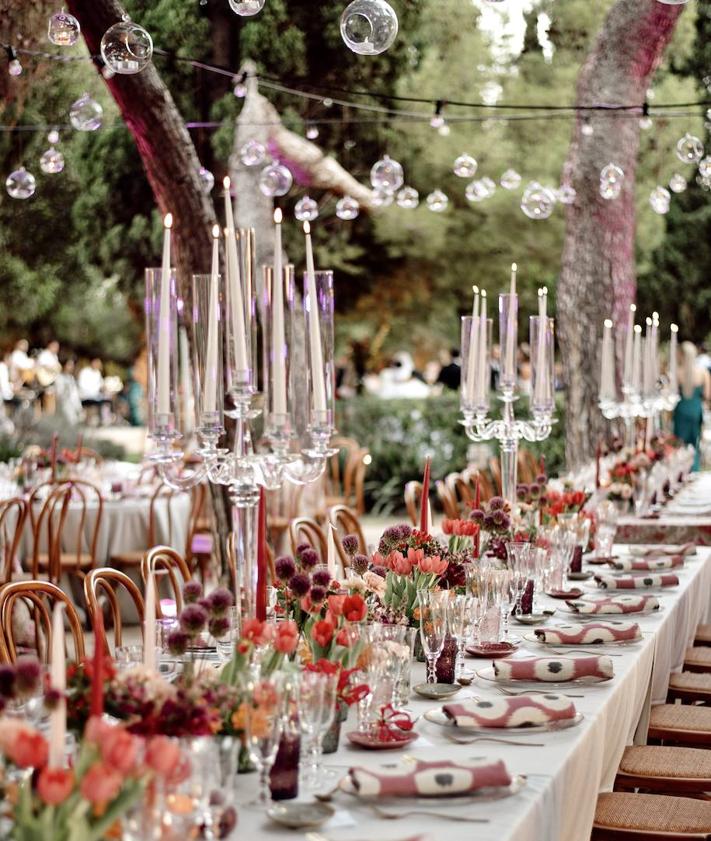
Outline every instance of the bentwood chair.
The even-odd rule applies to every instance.
[[[169,599],[175,603],[177,616],[183,609],[183,597],[182,592],[183,586],[191,577],[189,567],[181,555],[172,548],[165,546],[157,546],[147,552],[141,562],[141,575],[144,587],[144,592],[150,576],[154,576],[156,596],[156,618],[165,618],[161,604],[161,591],[167,589]],[[168,588],[161,588],[162,580],[167,580]]]
[[[456,498],[444,481],[438,480],[435,484],[437,495],[444,512],[445,517],[449,519],[459,519],[460,513]]]
[[[486,472],[482,471],[475,467],[471,466],[462,471],[461,475],[463,480],[471,490],[471,499],[474,500],[476,496],[476,490],[477,478],[479,482],[480,499],[484,502],[488,500],[495,495],[492,483]]]
[[[49,662],[52,638],[52,609],[55,603],[60,602],[64,605],[65,615],[74,644],[75,660],[83,659],[85,652],[84,637],[80,619],[71,598],[58,587],[50,582],[37,580],[12,582],[0,588],[0,662],[14,662],[25,648],[34,652],[42,662]],[[31,624],[26,639],[17,639],[19,614],[23,607],[29,614]],[[28,643],[31,635],[34,642]]]
[[[404,495],[404,499],[409,519],[413,526],[418,526],[420,521],[420,511],[423,489],[422,483],[418,481],[411,481],[405,484]]]
[[[501,495],[502,491],[502,479],[500,462],[497,457],[491,457],[488,461],[488,467],[493,480],[493,489],[496,495]]]
[[[711,752],[703,749],[652,745],[635,745],[626,748],[619,766],[614,786],[616,791],[633,791],[638,789],[648,792],[667,794],[681,794],[689,796],[699,796],[711,790]]]
[[[90,621],[95,631],[95,619],[97,612],[103,611],[102,596],[108,604],[114,631],[114,648],[122,646],[122,635],[123,625],[121,607],[117,591],[125,590],[133,603],[142,634],[143,633],[144,603],[143,597],[136,583],[124,573],[119,570],[108,568],[97,568],[90,571],[84,579],[84,594]]]
[[[367,554],[367,546],[361,526],[357,516],[351,509],[344,505],[336,505],[329,510],[327,526],[335,528],[335,545],[338,556],[345,570],[350,566],[350,558],[343,548],[341,541],[346,535],[354,535],[358,541],[357,554]]]
[[[689,747],[711,747],[711,708],[687,704],[662,704],[651,707],[648,735],[648,742]]]
[[[289,525],[289,535],[292,552],[295,555],[298,546],[304,543],[308,544],[318,552],[321,562],[325,564],[327,561],[327,537],[323,530],[315,519],[307,517],[298,517],[291,521]]]
[[[0,584],[9,582],[12,578],[18,550],[24,527],[28,514],[27,502],[23,499],[18,497],[0,501]]]
[[[365,514],[365,498],[364,487],[366,470],[369,463],[369,452],[367,448],[361,447],[355,439],[343,437],[338,437],[333,440],[332,445],[337,451],[329,460],[326,471],[325,502],[327,510],[337,504],[343,504],[353,508],[360,515]]]
[[[711,704],[711,673],[705,672],[683,672],[670,675],[667,699],[670,703],[678,700],[684,703]]]
[[[640,793],[611,792],[599,794],[591,837],[591,841],[707,841],[711,836],[711,802],[685,797]]]
[[[157,519],[159,511],[165,506],[165,510],[167,530],[167,542],[172,544],[173,532],[173,513],[171,503],[175,492],[166,485],[159,485],[152,494],[150,502],[145,541],[145,548],[113,555],[110,560],[111,564],[119,568],[140,566],[148,549],[157,545]]]

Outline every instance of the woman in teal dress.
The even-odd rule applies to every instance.
[[[696,452],[693,470],[697,472],[700,468],[700,444],[702,432],[704,403],[711,399],[711,376],[708,370],[697,365],[697,349],[692,342],[684,342],[681,346],[680,399],[675,409],[673,417],[674,435],[681,440],[695,447]]]

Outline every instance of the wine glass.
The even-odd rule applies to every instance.
[[[297,702],[301,731],[306,743],[306,762],[303,768],[303,782],[305,787],[312,788],[318,786],[321,775],[319,766],[324,736],[334,721],[337,684],[337,676],[317,672],[305,671],[299,675]]]
[[[229,623],[228,629],[225,634],[215,640],[218,653],[223,660],[230,660],[235,652],[235,646],[239,639],[240,632],[241,612],[240,608],[232,606],[227,611],[225,615]]]
[[[436,662],[443,649],[447,630],[447,600],[449,595],[447,591],[418,590],[417,594],[420,611],[420,635],[427,663],[427,683],[436,683]]]
[[[284,718],[282,682],[282,676],[277,674],[267,678],[261,678],[248,681],[246,686],[247,692],[245,723],[245,731],[246,745],[251,759],[259,769],[259,791],[257,803],[262,806],[266,806],[270,799],[269,774],[276,755],[282,731]]]
[[[460,676],[464,670],[464,651],[472,620],[473,606],[473,597],[466,595],[457,595],[449,601],[447,619],[451,635],[455,638],[457,645],[457,655],[455,669],[455,678]]]

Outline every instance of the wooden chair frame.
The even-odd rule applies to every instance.
[[[159,576],[156,576],[156,571],[161,570],[165,571],[168,580],[176,603],[176,609],[178,614],[182,611],[183,605],[182,588],[184,583],[191,579],[189,567],[181,555],[175,550],[166,546],[156,546],[149,550],[144,556],[141,563],[141,574],[144,586],[144,592],[150,575],[155,575],[156,601],[156,618],[163,618],[160,602]],[[178,578],[178,574],[182,579],[182,583]]]
[[[352,534],[358,538],[358,553],[367,554],[367,544],[359,521],[356,513],[345,505],[337,505],[328,510],[328,524],[334,527],[336,534],[335,546],[339,558],[345,571],[350,565],[350,558],[343,548],[341,541],[344,536]]]
[[[445,517],[449,519],[458,519],[460,515],[459,507],[455,496],[446,485],[445,481],[438,480],[435,485],[438,498],[443,508]]]
[[[11,581],[13,573],[13,567],[28,514],[28,504],[23,498],[15,497],[0,502],[0,538],[2,542],[2,568],[0,572],[0,585]],[[14,525],[9,522],[12,512],[16,512],[16,519]]]
[[[111,562],[120,566],[135,566],[141,564],[146,552],[157,545],[156,528],[156,508],[160,502],[165,501],[168,530],[168,542],[172,542],[173,528],[173,517],[171,504],[175,491],[167,485],[159,485],[152,494],[149,507],[148,522],[146,534],[146,543],[147,549],[133,552],[121,553],[111,557]]]
[[[422,497],[423,489],[422,483],[418,481],[411,481],[405,484],[404,495],[404,499],[409,519],[413,526],[418,526],[420,521],[420,506]]]
[[[95,631],[95,617],[97,612],[103,610],[99,599],[102,593],[106,596],[111,612],[114,630],[114,648],[122,646],[122,635],[123,625],[119,600],[116,592],[121,586],[127,591],[135,606],[139,621],[142,637],[144,630],[144,600],[139,588],[131,578],[119,570],[111,568],[94,568],[84,577],[84,593],[90,622]]]
[[[327,563],[327,539],[323,530],[319,524],[315,519],[307,517],[298,517],[291,521],[289,525],[289,533],[290,543],[293,554],[295,554],[299,544],[306,542],[310,544],[318,553],[323,564]],[[304,539],[300,539],[300,535],[304,535]]]

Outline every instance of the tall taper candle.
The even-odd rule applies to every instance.
[[[102,611],[100,605],[93,616],[94,638],[94,648],[93,665],[91,681],[91,696],[90,717],[102,717],[104,710],[104,659],[106,651],[105,646],[105,632]]]
[[[247,351],[248,341],[245,324],[246,319],[241,275],[237,250],[235,225],[230,190],[230,180],[228,176],[223,179],[226,226],[226,240],[225,247],[226,255],[227,281],[226,286],[228,293],[233,333],[235,371],[243,372],[249,369],[250,365]]]
[[[265,488],[261,485],[258,507],[257,552],[257,570],[255,604],[256,617],[259,621],[266,622],[267,614],[267,557],[268,553],[267,538],[266,495]]]
[[[613,322],[609,319],[604,320],[604,326],[601,357],[601,369],[599,395],[601,401],[615,400],[614,363],[614,350],[612,334]]]
[[[217,403],[217,388],[219,348],[218,343],[219,334],[218,329],[219,303],[219,236],[220,230],[218,225],[214,225],[212,231],[213,243],[209,303],[207,341],[206,354],[203,411],[212,413],[216,411]]]
[[[286,368],[284,355],[285,343],[284,298],[284,282],[282,258],[282,236],[281,232],[282,212],[278,207],[274,213],[275,232],[274,249],[274,265],[272,299],[272,383],[273,405],[269,408],[273,414],[285,415],[287,411],[286,380]]]
[[[326,526],[327,530],[327,563],[328,571],[334,580],[338,578],[338,567],[337,554],[335,542],[335,530],[333,525],[329,521]]]
[[[478,339],[479,323],[479,290],[477,286],[473,286],[474,299],[469,340],[467,372],[467,376],[464,385],[466,402],[470,407],[474,403],[476,396],[476,391],[478,371],[477,366],[479,347]]]
[[[641,378],[642,373],[641,368],[642,364],[641,345],[642,326],[638,325],[634,325],[633,331],[634,335],[633,342],[633,353],[631,386],[633,393],[639,395],[642,383]]]
[[[430,478],[431,470],[431,456],[426,458],[423,478],[422,495],[421,499],[420,514],[420,530],[428,534],[428,524],[427,503],[429,499]]]
[[[633,370],[633,351],[634,329],[634,324],[636,309],[636,305],[631,303],[629,313],[627,329],[625,337],[624,362],[623,373],[623,385],[628,388],[632,386]]]
[[[487,335],[488,331],[487,326],[487,295],[486,290],[482,290],[480,301],[480,319],[478,340],[479,344],[478,359],[477,384],[476,402],[480,406],[486,402],[486,397],[489,387],[487,380],[487,366],[488,362],[487,355],[488,350]]]
[[[535,392],[533,396],[534,402],[539,405],[545,401],[548,387],[547,380],[547,366],[546,362],[547,350],[548,318],[547,320],[547,291],[544,287],[538,290],[539,311],[538,332],[538,338],[536,362],[536,383]]]
[[[516,288],[517,264],[513,263],[511,267],[510,294],[508,312],[508,317],[506,329],[507,333],[507,352],[504,361],[503,377],[507,379],[516,380],[516,341],[515,339],[517,331],[517,299]]]
[[[669,393],[672,395],[678,395],[678,389],[677,356],[678,332],[678,326],[672,323],[671,330],[669,353],[669,369],[668,373],[669,383]]]
[[[144,667],[150,671],[155,671],[156,667],[156,592],[155,571],[150,569],[146,585],[144,615],[144,632],[143,636],[144,654],[143,659]]]
[[[159,314],[158,356],[156,377],[158,389],[157,404],[157,415],[167,415],[170,411],[170,388],[171,322],[170,318],[171,304],[170,298],[171,294],[171,229],[173,221],[172,214],[168,213],[164,219],[164,232],[161,271]],[[178,352],[176,347],[173,352]]]
[[[51,688],[59,694],[59,699],[50,713],[49,730],[49,766],[53,768],[62,768],[65,764],[64,760],[66,735],[66,673],[65,636],[63,616],[64,606],[63,602],[55,602],[52,617],[52,631],[50,669],[50,678]]]
[[[312,394],[314,412],[326,412],[327,405],[320,323],[315,277],[315,270],[312,241],[310,230],[310,224],[307,220],[304,224],[304,229],[306,244],[307,284],[309,303],[309,330]]]

